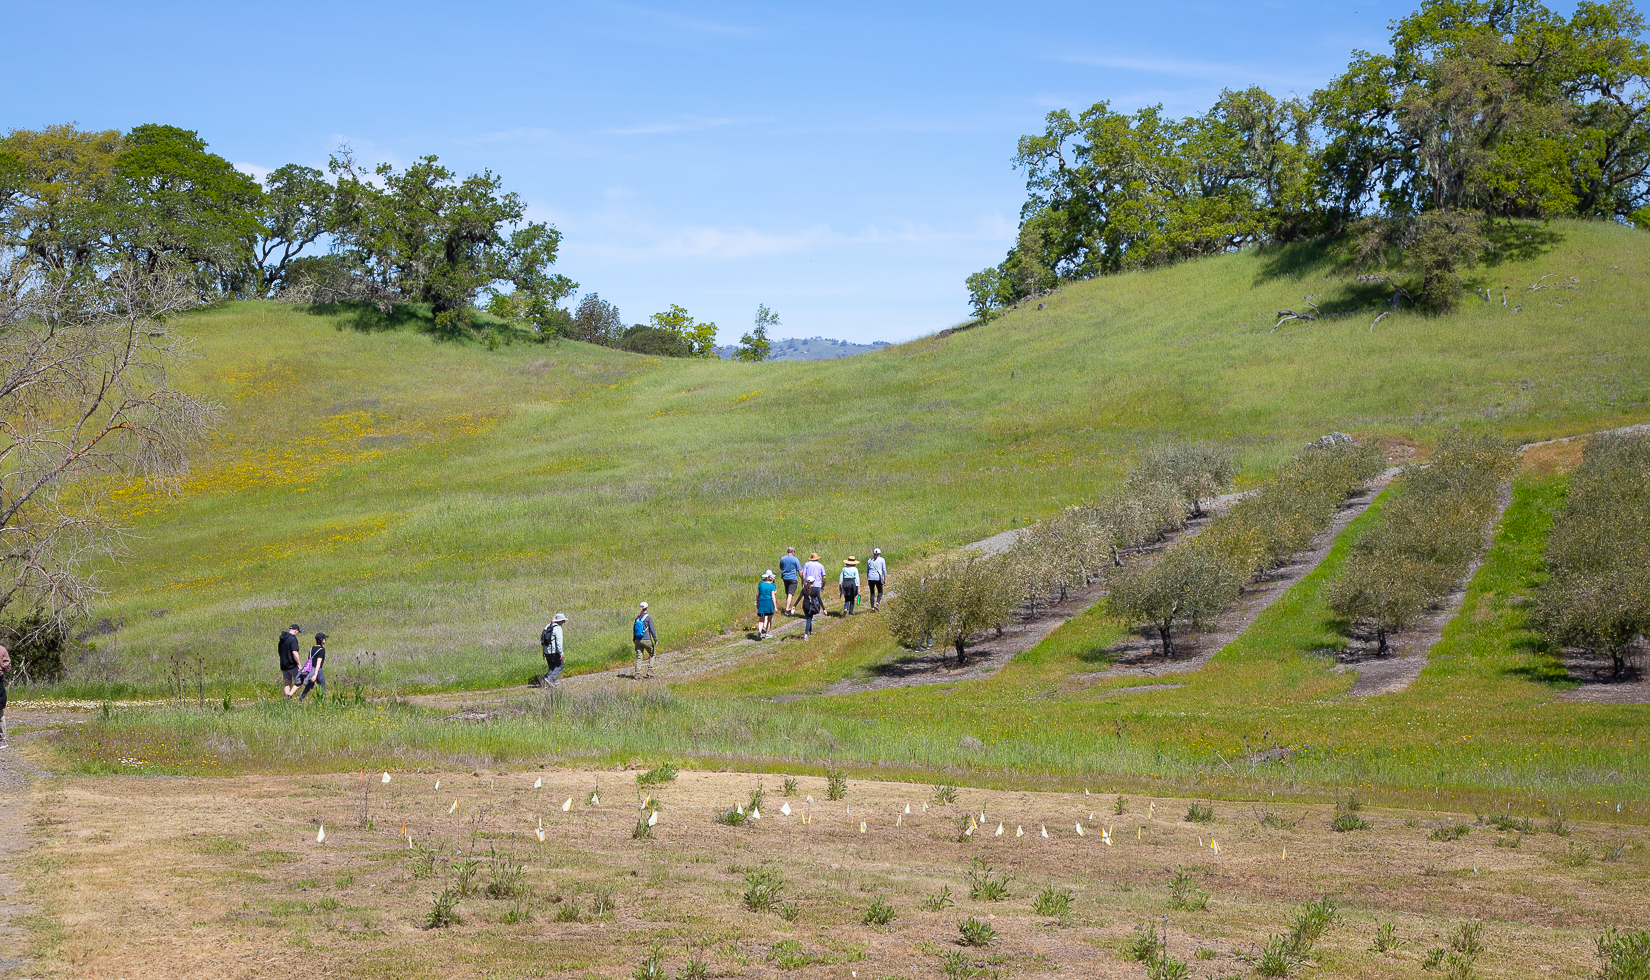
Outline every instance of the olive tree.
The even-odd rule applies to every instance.
[[[953,648],[959,665],[966,663],[966,649],[981,633],[992,629],[1001,630],[1012,618],[1019,602],[1008,559],[1003,555],[986,556],[972,550],[938,557],[922,567],[905,574],[899,595],[891,596],[887,605],[889,632],[905,647],[918,650],[936,644]]]
[[[1203,502],[1229,490],[1237,474],[1235,453],[1228,447],[1199,443],[1168,443],[1153,447],[1146,452],[1130,477],[1131,489],[1139,490],[1148,484],[1162,484],[1172,488],[1179,496],[1188,512],[1194,517],[1204,517]]]
[[[1243,580],[1243,571],[1215,549],[1200,545],[1197,538],[1172,547],[1156,562],[1130,565],[1112,579],[1110,602],[1113,613],[1132,622],[1149,624],[1158,630],[1164,658],[1175,657],[1173,632],[1176,627],[1200,629],[1210,624],[1239,595]]]

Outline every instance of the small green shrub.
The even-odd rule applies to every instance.
[[[1166,952],[1166,938],[1159,936],[1154,923],[1148,921],[1137,925],[1125,944],[1123,952],[1127,959],[1150,964],[1161,958]]]
[[[577,900],[570,898],[558,907],[554,920],[562,923],[580,921],[581,909]]]
[[[638,774],[636,778],[638,785],[646,786],[651,785],[658,785],[675,781],[679,773],[678,767],[671,763],[667,762],[654,768]]]
[[[1255,974],[1260,977],[1275,978],[1288,978],[1292,965],[1290,951],[1290,942],[1288,937],[1272,933],[1253,959]]]
[[[1043,889],[1033,900],[1033,912],[1038,915],[1052,917],[1064,917],[1070,913],[1072,906],[1072,893],[1068,891],[1057,890],[1051,886]]]
[[[611,889],[605,886],[600,886],[592,892],[590,906],[592,914],[599,916],[613,911],[616,907],[616,899]]]
[[[956,825],[956,841],[961,842],[970,841],[972,832],[976,829],[972,815],[966,813],[957,818]]]
[[[941,958],[940,970],[943,975],[951,980],[969,980],[986,975],[986,969],[973,961],[963,952],[959,950],[950,950]]]
[[[1267,811],[1260,817],[1260,824],[1265,827],[1272,829],[1283,830],[1291,830],[1295,826],[1279,814]]]
[[[795,922],[800,917],[802,910],[800,906],[794,903],[788,903],[777,906],[776,913],[782,920],[789,922]]]
[[[1449,980],[1472,980],[1476,975],[1474,971],[1475,957],[1454,952],[1450,952],[1445,955],[1444,966],[1444,976]]]
[[[826,768],[827,788],[827,799],[834,801],[841,800],[846,797],[848,790],[848,784],[845,771],[834,768]]]
[[[436,864],[439,858],[438,850],[435,846],[417,845],[414,848],[414,857],[411,870],[413,879],[425,879],[431,877],[434,873]]]
[[[1127,812],[1128,802],[1124,796],[1117,796],[1113,806],[1113,813],[1117,815],[1123,815]]]
[[[655,946],[648,955],[635,969],[632,974],[632,980],[667,980],[662,950]]]
[[[1561,837],[1568,836],[1570,832],[1567,823],[1564,818],[1561,811],[1555,811],[1550,817],[1546,826],[1547,832]]]
[[[482,892],[488,897],[495,899],[513,898],[522,893],[525,874],[523,866],[508,853],[499,854],[495,848],[491,848],[488,868],[489,880]]]
[[[1335,813],[1331,821],[1331,830],[1340,833],[1369,829],[1371,825],[1368,821],[1357,815],[1361,807],[1354,795],[1345,800],[1338,802]]]
[[[741,826],[746,822],[747,816],[736,807],[731,807],[726,811],[716,816],[716,822],[730,826],[736,827]]]
[[[474,858],[454,862],[452,866],[454,871],[453,888],[461,897],[468,897],[476,891],[476,880],[479,870],[479,864]]]
[[[756,787],[750,794],[745,808],[747,813],[754,812],[759,812],[766,799],[765,789],[761,781],[759,780]]]
[[[758,868],[745,873],[745,889],[742,900],[747,909],[754,912],[769,912],[775,910],[785,889],[784,883],[778,873],[769,868]]]
[[[632,840],[648,839],[652,838],[652,826],[649,822],[655,811],[649,808],[641,811],[633,828],[632,835]]]
[[[1476,920],[1464,920],[1457,925],[1450,935],[1449,940],[1450,949],[1465,956],[1475,957],[1483,953],[1485,949],[1482,938],[1483,930],[1483,922]]]
[[[1182,961],[1163,956],[1147,965],[1147,980],[1187,980],[1190,974],[1188,966]]]
[[[862,918],[863,925],[882,926],[889,924],[897,915],[892,905],[883,898],[879,896],[866,910]]]
[[[1562,864],[1571,867],[1582,867],[1590,862],[1592,855],[1586,846],[1578,844],[1572,841],[1567,841],[1565,853],[1559,857]]]
[[[1492,842],[1493,846],[1513,849],[1520,848],[1524,836],[1520,834],[1516,834],[1510,837],[1496,837]]]
[[[446,928],[462,921],[457,911],[456,907],[461,896],[451,888],[445,888],[433,898],[431,907],[426,916],[425,925],[428,929]]]
[[[676,971],[675,980],[709,980],[710,973],[708,964],[694,956],[685,964]]]
[[[1171,893],[1169,903],[1171,908],[1178,910],[1207,911],[1209,896],[1207,892],[1197,887],[1191,875],[1178,867],[1170,884]]]
[[[523,891],[516,895],[510,908],[506,910],[503,919],[506,923],[512,924],[531,921],[532,917],[531,910],[527,903],[527,893]]]
[[[958,924],[962,945],[976,947],[988,946],[996,940],[996,930],[987,922],[970,916],[967,920],[961,920]]]
[[[1600,860],[1607,862],[1619,862],[1625,850],[1625,844],[1616,844],[1615,846],[1606,848],[1600,855]]]
[[[1422,961],[1422,966],[1423,970],[1432,970],[1437,968],[1442,965],[1446,951],[1441,947],[1434,947],[1428,951]]]
[[[792,777],[787,777],[783,780],[782,789],[782,796],[789,798],[794,797],[798,795],[798,780]]]
[[[970,883],[970,899],[976,901],[1003,901],[1009,897],[1008,887],[1012,879],[1006,872],[998,874],[982,861],[976,860],[974,869],[965,873]]]
[[[940,892],[927,896],[921,904],[921,908],[928,911],[942,911],[947,908],[955,906],[951,897],[949,886],[943,886]]]
[[[1536,834],[1538,829],[1533,821],[1527,818],[1514,818],[1507,815],[1496,815],[1488,817],[1481,817],[1479,821],[1495,829],[1507,832],[1516,832],[1522,834]]]
[[[1387,953],[1396,949],[1398,944],[1395,935],[1395,922],[1387,922],[1379,923],[1375,937],[1370,950],[1379,953]]]
[[[1428,835],[1429,840],[1448,842],[1459,840],[1469,834],[1471,828],[1464,824],[1454,824],[1450,823],[1435,827]]]
[[[1212,804],[1201,804],[1194,802],[1189,807],[1185,818],[1185,822],[1202,823],[1212,822],[1213,816]]]
[[[1650,931],[1636,930],[1621,932],[1612,926],[1597,938],[1596,944],[1597,954],[1600,961],[1598,980],[1650,980]]]
[[[1218,958],[1218,951],[1208,948],[1200,947],[1195,951],[1194,958],[1198,960],[1210,960]]]
[[[1306,956],[1315,943],[1339,917],[1336,904],[1332,899],[1324,898],[1300,906],[1291,917],[1288,939],[1288,953],[1297,958]]]
[[[935,784],[932,788],[932,802],[937,805],[955,804],[957,800],[958,787],[953,783],[949,781]]]

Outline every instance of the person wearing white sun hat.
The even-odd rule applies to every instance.
[[[870,604],[871,611],[877,611],[883,596],[884,585],[887,574],[887,567],[880,548],[873,548],[872,556],[866,565],[866,597]]]
[[[766,639],[771,631],[772,619],[776,612],[776,593],[777,589],[774,572],[770,569],[765,571],[759,584],[755,604],[759,622],[757,640]]]

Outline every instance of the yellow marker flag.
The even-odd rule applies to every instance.
[[[536,828],[535,832],[539,841],[542,842],[545,840],[545,836],[544,832],[542,828]]]
[[[1017,825],[1016,834],[1015,833],[1016,838],[1023,837],[1024,833],[1023,830],[1023,826]]]
[[[564,803],[561,808],[563,812],[569,812],[573,803],[573,798],[569,797]]]
[[[866,833],[867,829],[867,824],[862,820],[859,825],[859,831],[862,833]]]
[[[458,800],[456,797],[453,803],[449,809],[449,814],[454,813],[458,804]]]
[[[1084,832],[1082,826],[1080,822],[1075,824],[1076,832],[1078,836],[1084,836]]]

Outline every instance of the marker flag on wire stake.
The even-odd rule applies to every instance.
[[[995,836],[1002,836],[1004,831],[1004,826],[1000,822],[995,832]]]
[[[911,809],[909,803],[906,803],[904,810],[904,815],[911,815]]]
[[[536,828],[535,832],[538,839],[541,843],[545,841],[545,836],[544,832],[542,828]]]
[[[896,827],[901,827],[903,823],[903,814],[896,816]]]
[[[454,801],[450,807],[448,813],[452,814],[456,812],[456,808],[458,804],[458,800],[456,797]]]
[[[865,822],[861,821],[859,825],[859,832],[863,834],[867,832],[867,826]]]
[[[536,790],[542,788],[542,777],[538,777],[540,778],[536,778],[532,788]]]
[[[1049,836],[1045,825],[1040,825],[1041,829],[1041,836],[1044,838],[1048,838]]]
[[[1079,836],[1084,836],[1084,831],[1082,826],[1080,822],[1075,824],[1076,834]]]
[[[1211,848],[1213,852],[1217,855],[1221,852],[1217,841],[1211,838]]]
[[[1016,831],[1015,838],[1024,837],[1023,826],[1017,825]]]
[[[321,843],[325,841],[326,837],[324,829],[324,825],[321,825],[318,830],[317,839],[316,837],[317,843]]]
[[[569,812],[573,803],[573,798],[569,797],[564,803],[561,808],[563,812]]]
[[[391,776],[386,772],[382,773],[381,783],[386,784],[391,783]]]
[[[439,791],[440,785],[440,781],[439,779],[435,781],[434,789]]]
[[[658,811],[655,810],[651,812],[647,822],[647,827],[652,827],[656,825],[658,821]]]
[[[780,811],[783,816],[790,816],[792,812],[788,803],[782,803]]]

